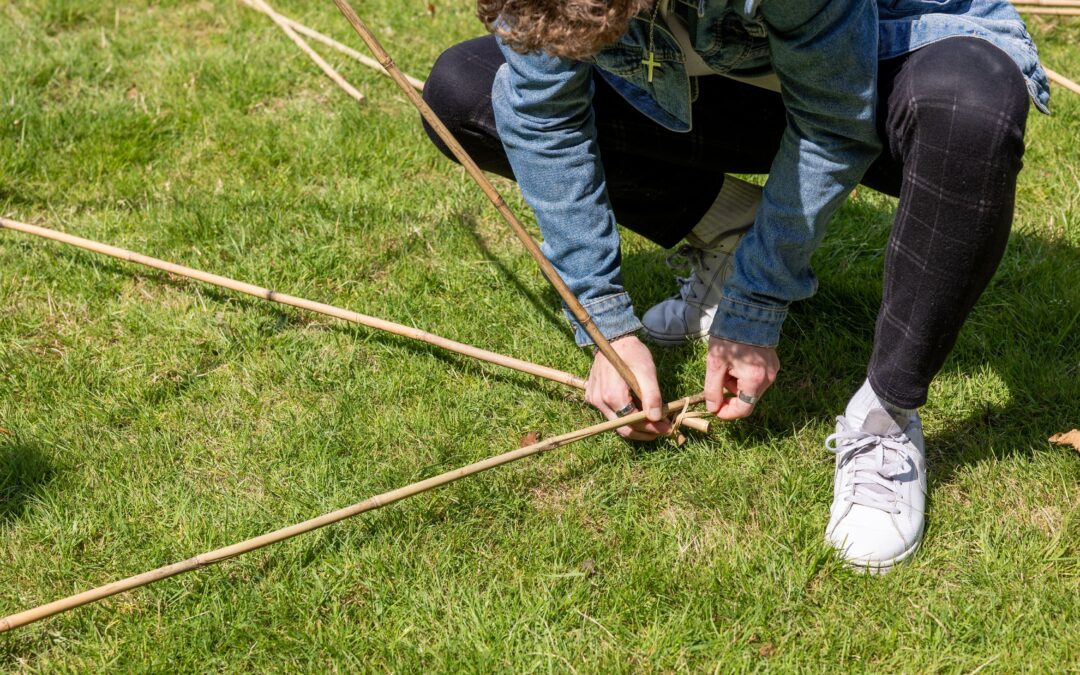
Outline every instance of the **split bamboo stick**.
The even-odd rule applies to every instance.
[[[583,390],[585,386],[585,380],[568,373],[493,352],[445,338],[414,328],[326,304],[304,299],[214,274],[195,269],[50,229],[0,217],[0,227],[44,238],[145,266],[274,302],[329,316],[426,343],[449,351]],[[708,420],[692,418],[684,421],[685,426],[704,433],[709,431]]]
[[[364,96],[356,89],[314,50],[303,38],[299,36],[287,22],[273,11],[263,0],[251,0],[254,6],[269,17],[306,55],[332,80],[351,97],[359,103],[364,102]]]
[[[641,389],[633,373],[595,325],[587,312],[540,249],[523,225],[517,218],[482,171],[439,118],[409,83],[374,35],[345,0],[334,0],[336,5],[377,59],[478,185],[510,226],[514,233],[539,265],[543,273],[600,350],[628,385],[631,391],[640,398]]]
[[[1044,70],[1051,81],[1077,94],[1080,94],[1080,85],[1058,73],[1049,69],[1044,66]]]
[[[118,581],[0,619],[0,633],[5,632],[84,605],[174,576],[221,562],[393,503],[406,498],[490,469],[575,442],[622,426],[646,420],[646,413],[638,413],[613,421],[609,421],[574,431],[534,444],[507,452],[376,496],[344,508],[278,530]],[[677,413],[704,400],[704,393],[699,394],[667,404],[664,409],[664,415]]]
[[[351,58],[368,67],[376,70],[385,75],[389,76],[385,69],[374,59],[363,54],[337,41],[332,38],[274,10],[277,15],[291,26],[296,32],[337,51]],[[424,81],[407,74],[403,74],[407,81],[416,89],[422,92],[424,85]],[[254,0],[239,0],[244,4],[257,11],[266,13],[255,4]]]

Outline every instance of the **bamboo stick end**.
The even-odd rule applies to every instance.
[[[709,433],[711,425],[707,419],[701,418],[687,418],[682,423],[682,425],[701,433]]]

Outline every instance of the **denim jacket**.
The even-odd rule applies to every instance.
[[[880,151],[874,124],[877,58],[898,48],[892,43],[879,51],[878,34],[903,36],[913,49],[958,31],[951,23],[922,24],[919,12],[901,14],[900,4],[940,7],[952,0],[892,0],[894,23],[879,25],[873,0],[674,0],[672,9],[687,22],[695,49],[716,72],[747,76],[773,71],[780,81],[789,122],[766,183],[755,223],[740,245],[710,333],[718,337],[763,346],[776,346],[789,303],[812,295],[817,286],[809,259],[824,235],[825,225]],[[526,201],[534,210],[544,238],[543,250],[609,340],[641,328],[621,281],[619,241],[598,152],[592,106],[594,69],[635,107],[661,125],[680,132],[691,129],[691,86],[678,43],[659,21],[650,27],[650,16],[635,17],[621,39],[586,62],[557,58],[542,53],[518,54],[502,45],[507,61],[496,76],[492,94],[498,130]],[[578,344],[589,345],[587,333],[569,315]],[[645,62],[650,51],[658,64],[650,80]],[[1035,58],[1029,81],[1041,75]]]
[[[879,22],[879,58],[883,60],[896,57],[932,43],[954,36],[975,37],[989,41],[1010,56],[1020,69],[1025,79],[1029,95],[1037,108],[1044,113],[1049,113],[1049,87],[1046,75],[1039,61],[1036,47],[1016,9],[1006,0],[878,0]]]

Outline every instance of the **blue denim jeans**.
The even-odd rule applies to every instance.
[[[884,292],[868,374],[876,391],[895,406],[916,407],[925,401],[928,386],[947,356],[970,309],[997,268],[1011,224],[1016,177],[1021,167],[1028,89],[1014,60],[985,40],[954,37],[880,64],[877,133],[885,149],[863,177],[862,184],[901,198],[886,257]],[[700,78],[693,107],[697,123],[689,133],[672,132],[642,115],[597,75],[593,100],[598,140],[612,206],[619,223],[666,247],[674,246],[698,222],[721,188],[724,173],[767,173],[787,125],[781,96],[721,77]],[[504,59],[493,37],[485,37],[454,46],[438,58],[423,95],[483,169],[514,179],[495,121],[489,87]],[[449,152],[429,130],[432,140],[449,156]]]
[[[812,295],[818,285],[810,266],[810,258],[824,234],[827,223],[881,149],[874,128],[878,25],[874,0],[679,0],[671,8],[690,24],[694,49],[715,72],[749,77],[772,71],[781,82],[786,113],[786,128],[771,164],[756,221],[739,246],[710,331],[716,337],[761,346],[776,346],[789,303]],[[534,212],[544,238],[544,252],[589,313],[594,324],[610,339],[641,327],[622,284],[619,240],[598,146],[593,101],[595,73],[649,119],[676,132],[693,129],[693,92],[678,42],[649,16],[638,16],[618,42],[605,48],[588,62],[561,59],[541,53],[519,54],[502,44],[505,63],[497,72],[492,88],[492,101],[499,135],[525,198]],[[591,342],[582,328],[571,318],[579,345]]]

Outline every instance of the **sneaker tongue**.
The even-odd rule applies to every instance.
[[[874,408],[868,412],[861,426],[861,431],[879,436],[890,436],[898,434],[903,431],[891,414],[883,408]]]
[[[891,436],[903,432],[892,415],[882,407],[871,408],[861,426],[861,431],[879,436]],[[877,451],[870,451],[855,459],[855,466],[876,471],[880,469]],[[864,483],[858,488],[862,491],[875,494],[890,500],[893,496],[892,492],[883,486],[871,483]],[[887,462],[896,460],[896,452],[886,447],[884,453],[884,461]]]
[[[851,428],[879,435],[891,435],[899,430],[906,429],[910,421],[910,416],[901,411],[893,410],[874,393],[868,382],[864,382],[862,386],[851,399],[845,411],[845,415]],[[873,413],[877,420],[872,422],[870,418]]]

